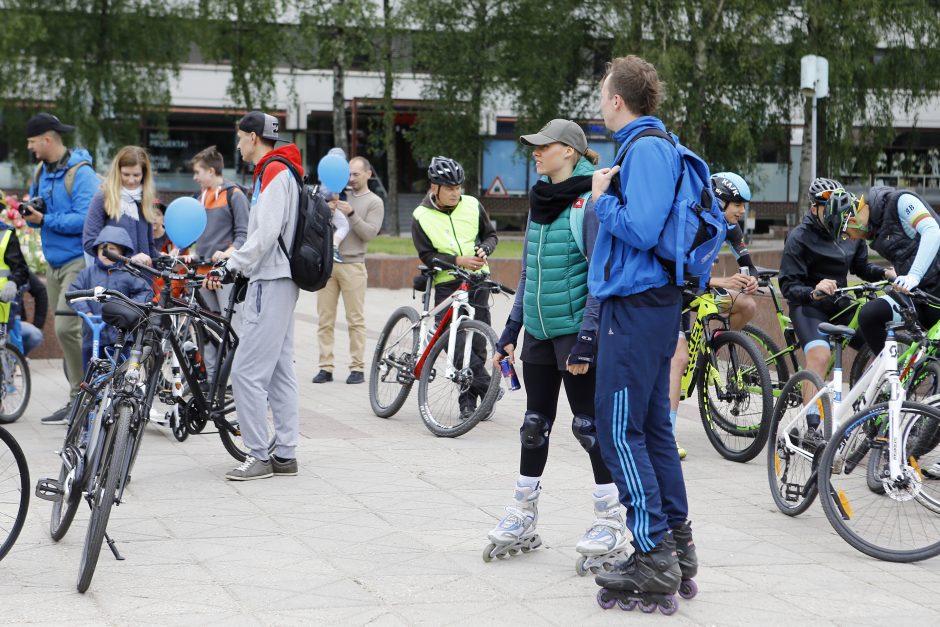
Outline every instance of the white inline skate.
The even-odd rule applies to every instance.
[[[615,562],[625,560],[628,555],[629,542],[626,536],[626,528],[620,505],[616,495],[609,495],[599,498],[595,497],[595,521],[577,544],[576,549],[581,555],[576,563],[576,570],[579,576],[610,570]]]
[[[495,558],[503,559],[521,552],[528,552],[542,545],[542,540],[535,530],[538,517],[537,504],[541,489],[540,485],[535,488],[517,485],[513,504],[507,507],[507,513],[495,528],[488,535],[490,542],[485,548],[483,554],[483,561],[488,562]]]

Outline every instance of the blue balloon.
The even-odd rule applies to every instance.
[[[206,210],[200,201],[192,197],[180,197],[171,202],[165,211],[164,223],[167,234],[172,243],[181,250],[189,247],[201,236],[206,226],[207,220]]]
[[[322,185],[329,191],[334,193],[338,193],[345,189],[349,179],[349,165],[347,161],[338,155],[332,155],[328,154],[320,160],[317,170],[319,179]]]

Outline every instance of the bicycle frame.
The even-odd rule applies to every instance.
[[[717,318],[723,320],[715,296],[710,292],[705,292],[695,298],[689,306],[688,310],[696,309],[697,315],[690,333],[689,344],[689,362],[682,377],[680,392],[680,401],[688,398],[694,383],[700,358],[707,353],[707,345],[712,335],[710,330],[706,328],[706,323]]]
[[[861,378],[846,394],[843,399],[842,392],[843,384],[841,363],[841,345],[836,341],[834,353],[838,353],[837,367],[833,369],[832,380],[826,383],[780,431],[785,434],[784,441],[788,451],[812,461],[815,456],[792,441],[790,431],[802,419],[807,415],[809,408],[817,403],[824,395],[828,395],[832,404],[832,416],[822,416],[822,420],[830,420],[832,429],[828,432],[835,433],[842,421],[856,412],[855,403],[861,398],[863,402],[873,400],[886,379],[890,387],[889,408],[889,423],[893,424],[900,413],[906,394],[898,372],[898,346],[895,335],[895,328],[901,325],[891,324],[889,328],[885,345],[878,357]],[[896,458],[891,468],[892,476],[897,476],[898,467]],[[893,431],[894,427],[889,427],[890,438],[894,438]],[[897,443],[892,440],[890,445],[893,451]]]
[[[416,364],[414,371],[414,378],[419,379],[430,351],[449,325],[456,329],[464,319],[473,319],[475,308],[469,304],[469,285],[468,281],[462,281],[458,289],[430,311],[426,310],[430,302],[430,295],[433,288],[429,277],[427,288],[423,300],[425,310],[420,315],[419,324],[419,344],[417,352],[421,355]],[[453,379],[456,373],[453,357],[455,353],[457,337],[456,333],[451,333],[448,338],[446,378]],[[464,344],[464,351],[463,360],[459,363],[470,364],[471,341]],[[431,320],[446,309],[447,310],[431,336]],[[409,334],[414,326],[408,330]]]

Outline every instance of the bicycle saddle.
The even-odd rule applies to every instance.
[[[757,277],[763,279],[768,279],[777,276],[779,273],[779,269],[775,269],[760,267],[756,267],[757,273]]]
[[[436,274],[437,270],[433,268],[429,268],[429,267],[422,264],[418,266],[418,268],[422,275],[429,276]]]
[[[102,305],[102,320],[109,325],[126,332],[138,326],[143,316],[140,311],[124,302],[117,300],[109,300]]]
[[[854,337],[856,331],[847,326],[841,325],[834,325],[826,322],[818,324],[818,330],[823,334],[832,337],[843,337],[850,338]]]

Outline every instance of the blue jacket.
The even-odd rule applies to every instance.
[[[147,281],[120,270],[123,264],[117,263],[109,267],[104,265],[99,258],[95,258],[94,262],[82,270],[69,288],[69,291],[92,289],[98,286],[122,292],[137,302],[143,303],[149,301],[152,297],[151,284]],[[78,301],[71,304],[73,310],[94,314],[100,314],[102,305],[96,301]],[[117,330],[110,326],[105,326],[99,339],[101,346],[113,345],[117,338]],[[92,346],[92,334],[90,329],[87,325],[83,325],[83,346],[87,348]]]
[[[76,170],[71,196],[66,191],[64,178],[68,168],[82,161],[92,161],[91,155],[83,148],[72,149],[66,165],[50,171],[44,163],[37,180],[30,187],[30,197],[41,196],[45,202],[47,209],[41,229],[43,253],[48,263],[55,269],[83,256],[82,235],[85,218],[92,198],[101,184],[97,174],[93,168],[82,166]]]
[[[118,226],[128,233],[131,242],[132,254],[144,253],[154,259],[159,254],[154,241],[152,224],[145,219],[142,212],[138,206],[138,221],[124,215],[117,220],[112,219],[106,214],[104,204],[104,192],[100,190],[93,197],[89,208],[84,226],[82,238],[85,252],[92,256],[96,255],[94,242],[105,226]]]
[[[643,137],[633,145],[622,164],[619,174],[624,202],[609,192],[598,198],[595,208],[600,224],[588,274],[588,283],[591,294],[600,301],[616,296],[627,296],[667,285],[671,279],[653,253],[674,201],[676,183],[682,169],[678,153],[670,143],[658,137]],[[612,135],[622,145],[615,160],[619,161],[630,139],[645,129],[654,128],[665,131],[663,123],[657,117],[646,116],[638,118]]]

